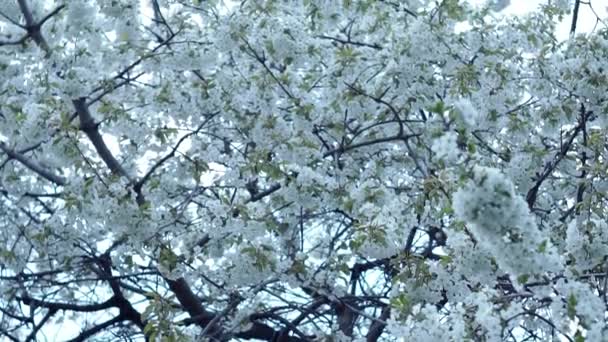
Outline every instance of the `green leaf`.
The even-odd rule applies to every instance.
[[[517,280],[519,284],[524,284],[528,282],[530,276],[527,274],[523,274],[519,276],[518,276]]]
[[[269,39],[264,42],[264,46],[268,53],[272,55],[276,53],[276,51],[273,44],[272,40]]]
[[[439,114],[443,114],[445,111],[446,110],[445,105],[443,101],[438,101],[435,105],[426,109],[430,112]]]
[[[344,203],[344,208],[347,213],[351,213],[353,211],[354,205],[354,200],[349,198]]]
[[[136,264],[135,263],[132,256],[131,255],[127,255],[126,257],[125,255],[124,261],[127,266],[132,267]]]
[[[307,273],[307,269],[305,264],[303,260],[298,260],[294,261],[290,268],[288,272],[291,274],[300,275],[304,275],[304,277]]]
[[[540,243],[537,249],[538,252],[540,253],[544,253],[546,251],[548,242],[549,241],[545,240],[541,243]]]
[[[112,105],[108,102],[105,102],[104,100],[97,110],[98,113],[105,114],[110,113],[113,109]]]
[[[167,141],[166,135],[163,129],[159,128],[155,130],[154,135],[161,143],[163,145],[164,145],[168,142]]]
[[[397,312],[400,319],[407,317],[410,313],[414,304],[410,298],[404,293],[400,293],[400,294],[392,298],[390,302],[391,306],[396,309]]]
[[[156,97],[156,101],[157,100],[161,103],[167,103],[171,102],[171,96],[172,96],[171,92],[169,88],[169,84],[165,84],[161,89],[161,90]]]
[[[440,261],[441,265],[445,266],[449,265],[452,261],[453,260],[451,256],[447,255],[445,255],[440,257]]]
[[[567,314],[570,319],[574,319],[576,314],[576,310],[577,300],[576,296],[574,294],[570,294],[568,297],[567,302]]]
[[[146,213],[150,211],[151,207],[151,203],[148,201],[145,202],[139,206],[139,210],[142,212]],[[130,199],[130,197],[127,198]]]
[[[178,260],[178,256],[173,252],[171,248],[164,246],[161,249],[159,257],[159,263],[165,267],[169,270],[174,270],[177,266]]]
[[[454,213],[454,209],[449,205],[446,206],[442,208],[442,213],[446,214],[447,215],[453,215]]]
[[[13,251],[4,249],[0,250],[0,260],[3,260],[8,262],[12,262],[16,260],[16,255]]]
[[[470,142],[467,145],[467,150],[470,154],[474,154],[476,151],[476,145],[474,143]]]
[[[155,326],[152,322],[148,322],[144,328],[143,331],[146,336],[150,337],[150,340],[153,341],[153,335],[155,338],[156,332],[157,330]]]
[[[442,4],[442,6],[444,9],[449,18],[453,19],[457,21],[460,21],[464,19],[466,13],[464,7],[461,5],[459,0],[444,0]]]
[[[359,55],[359,53],[350,46],[346,45],[348,46],[344,46],[340,47],[336,53],[336,56],[338,60],[341,64],[347,64],[356,60],[356,59]]]

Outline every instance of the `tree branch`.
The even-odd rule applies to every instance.
[[[383,49],[380,45],[376,44],[371,44],[363,42],[353,41],[349,39],[344,39],[336,37],[329,36],[323,35],[318,35],[317,38],[334,41],[344,45],[351,45],[364,47],[371,48],[377,50],[381,50]]]
[[[355,144],[344,146],[340,146],[324,153],[323,156],[326,157],[333,155],[337,153],[342,153],[358,148],[372,145],[382,143],[396,141],[401,140],[406,141],[411,138],[416,137],[422,135],[419,133],[414,134],[404,135],[398,135],[366,141]]]
[[[115,317],[80,333],[76,338],[69,340],[69,342],[81,342],[85,341],[92,336],[112,326],[125,320],[121,315]]]
[[[228,333],[223,331],[221,327],[217,325],[218,321],[215,314],[207,311],[203,306],[199,298],[194,294],[186,280],[182,277],[175,280],[164,278],[171,290],[184,309],[197,324],[206,330],[207,336],[226,338],[232,337],[244,339],[256,339],[268,341],[275,341],[276,336],[282,336],[282,341],[289,342],[304,342],[305,340],[295,336],[287,336],[267,325],[257,322],[252,322],[252,327],[247,330],[233,334]]]
[[[132,181],[131,177],[115,158],[106,145],[98,129],[99,125],[95,123],[89,111],[88,105],[86,103],[86,98],[82,97],[72,101],[80,120],[80,128],[87,136],[106,165],[112,173],[125,177],[130,181]]]
[[[537,179],[535,184],[527,193],[526,199],[529,209],[532,210],[536,200],[538,192],[542,184],[553,172],[559,163],[566,155],[569,151],[575,139],[584,128],[588,118],[592,113],[586,111],[584,105],[581,103],[581,117],[578,125],[573,130],[567,142],[563,145],[561,147],[558,153],[554,156],[553,160],[547,163]]]
[[[115,305],[115,298],[113,297],[106,301],[101,303],[96,304],[82,305],[65,303],[55,302],[48,302],[41,300],[35,299],[28,296],[24,296],[16,298],[21,301],[26,305],[31,306],[46,308],[50,310],[59,310],[81,312],[94,312],[103,310],[111,308]]]
[[[151,167],[149,171],[133,186],[134,190],[138,193],[140,192],[143,186],[154,172],[165,162],[174,156],[177,150],[182,143],[188,138],[194,135],[198,134],[203,127],[216,116],[220,112],[217,112],[212,114],[193,131],[187,134],[180,138],[172,149],[170,153],[169,153],[163,157]]]
[[[40,31],[43,20],[39,23],[35,22],[30,9],[26,1],[27,0],[18,0],[18,4],[21,11],[25,19],[26,23],[26,29],[28,34],[41,49],[45,51],[47,58],[51,53],[52,52],[48,44],[42,35]],[[61,8],[55,10],[52,12],[57,13]],[[48,20],[48,16],[44,18],[44,21]]]
[[[378,319],[373,321],[366,336],[366,342],[376,342],[379,338],[383,332],[386,325],[386,321],[390,316],[390,309],[391,311],[390,305],[386,305],[388,306],[384,307]]]
[[[18,161],[26,167],[39,175],[44,178],[56,184],[61,186],[66,185],[67,182],[65,178],[56,175],[45,169],[39,165],[32,161],[28,159],[23,155],[15,151],[8,148],[4,143],[0,142],[0,148],[3,152],[7,154],[9,158],[14,159]]]
[[[28,336],[25,341],[32,341],[36,340],[36,335],[38,332],[51,317],[56,314],[58,310],[56,309],[50,309],[40,322],[39,322]]]
[[[577,24],[578,18],[579,9],[580,5],[580,0],[575,0],[575,2],[573,12],[572,20],[571,22],[570,35],[574,35],[576,31]]]

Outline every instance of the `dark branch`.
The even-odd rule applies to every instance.
[[[580,5],[580,0],[575,0],[572,19],[571,23],[570,34],[571,35],[575,34],[577,25],[579,9]]]
[[[373,321],[366,336],[366,342],[376,342],[379,338],[383,332],[386,325],[384,322],[389,318],[390,314],[390,306],[386,305],[388,306],[384,307],[378,319],[378,320]]]
[[[116,302],[114,297],[104,302],[96,304],[82,305],[65,303],[55,302],[49,302],[32,298],[28,296],[18,297],[18,300],[22,301],[25,305],[46,308],[50,310],[63,310],[79,312],[93,312],[105,310],[115,306]]]
[[[41,23],[43,22],[37,23],[35,22],[30,9],[28,5],[26,0],[18,0],[18,4],[21,11],[25,19],[26,23],[26,29],[29,35],[34,41],[38,47],[45,51],[47,57],[51,55],[51,50],[48,44],[44,38],[41,33]],[[46,17],[45,21],[49,19]],[[55,12],[58,12],[57,8]]]
[[[106,165],[111,171],[113,173],[124,177],[131,180],[131,177],[115,158],[108,148],[99,132],[98,125],[94,120],[89,111],[89,109],[86,103],[86,98],[82,97],[72,101],[80,120],[80,128],[87,136]]]
[[[532,210],[536,201],[538,192],[542,184],[553,172],[559,163],[566,155],[570,150],[575,139],[584,128],[588,118],[592,113],[586,111],[584,105],[581,104],[581,117],[578,125],[573,130],[567,142],[563,144],[558,152],[551,161],[546,164],[543,170],[537,178],[536,182],[532,188],[527,193],[526,199],[529,209]]]
[[[81,342],[85,341],[96,334],[108,328],[125,320],[125,319],[119,315],[107,321],[93,327],[80,333],[76,338],[69,340],[69,342]]]
[[[376,44],[371,44],[363,42],[355,41],[353,41],[349,39],[345,39],[323,35],[318,35],[317,38],[329,40],[337,42],[344,45],[351,45],[364,47],[371,48],[377,50],[381,50],[383,49],[380,45]]]
[[[179,278],[175,280],[165,278],[165,280],[181,305],[191,318],[190,322],[197,322],[199,326],[206,330],[206,336],[213,336],[221,340],[231,337],[246,339],[256,339],[268,341],[276,341],[277,336],[281,336],[281,341],[290,342],[303,342],[306,340],[293,336],[286,336],[280,332],[265,324],[257,322],[252,322],[252,327],[248,330],[233,334],[223,331],[216,314],[207,311],[203,306],[200,300],[194,293],[187,282],[184,278]]]
[[[0,142],[0,148],[3,152],[7,154],[9,158],[14,159],[18,161],[26,167],[39,175],[44,178],[58,185],[64,186],[67,182],[63,177],[54,174],[32,161],[28,159],[23,155],[13,150],[8,148],[4,143]]]
[[[203,127],[216,116],[220,112],[217,112],[212,114],[202,123],[193,131],[187,134],[180,138],[172,149],[170,153],[169,153],[163,157],[151,167],[149,171],[134,185],[134,189],[136,193],[140,193],[143,186],[154,172],[164,163],[168,160],[174,156],[179,147],[185,140],[194,135],[198,134]]]
[[[40,322],[39,322],[28,336],[25,341],[35,341],[36,339],[36,335],[38,332],[51,317],[56,314],[58,310],[56,309],[50,309]]]

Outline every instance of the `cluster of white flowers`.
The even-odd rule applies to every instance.
[[[477,109],[473,105],[470,100],[464,98],[456,101],[454,104],[455,109],[457,110],[464,124],[471,128],[475,127],[481,118],[481,116]]]
[[[71,1],[68,5],[68,10],[66,20],[66,24],[69,25],[69,30],[72,31],[77,32],[83,29],[93,21],[96,15],[95,10],[90,2],[85,0],[79,0],[75,1]]]
[[[431,148],[434,153],[436,158],[443,159],[448,162],[451,162],[457,160],[460,153],[457,144],[457,133],[453,132],[447,132],[440,137],[434,140]]]
[[[491,252],[496,259],[497,264],[504,270],[516,276],[525,275],[536,275],[545,272],[555,272],[559,270],[561,263],[555,249],[547,237],[542,234],[531,215],[523,198],[516,194],[514,187],[511,181],[497,169],[477,166],[473,171],[473,178],[462,188],[453,195],[453,208],[458,218],[465,222],[481,246]]]
[[[474,223],[479,226],[484,228],[489,232],[501,234],[513,223],[523,218],[528,213],[521,213],[525,209],[521,207],[521,199],[514,197],[514,189],[512,184],[498,169],[476,166],[473,171],[473,178],[461,189],[454,196],[453,206],[458,217],[464,221],[470,223]]]
[[[486,284],[490,286],[496,282],[496,278],[492,263],[492,251],[475,245],[468,235],[464,232],[456,230],[448,229],[449,242],[446,248],[452,261],[448,265],[438,264],[433,265],[430,269],[438,278],[439,286],[443,282],[451,286],[446,286],[448,298],[454,297],[460,298],[465,291],[459,293],[459,289],[463,290],[467,285],[459,279],[454,280],[453,274],[460,274],[472,284]]]
[[[601,220],[595,213],[587,221],[580,218],[571,221],[568,225],[566,233],[566,251],[576,262],[572,264],[576,271],[581,272],[589,270],[603,263],[606,255],[608,255],[608,225],[605,220]]]
[[[491,302],[490,293],[483,293],[481,294],[472,294],[468,299],[477,309],[475,315],[475,321],[482,328],[482,332],[477,334],[484,335],[484,340],[491,341],[500,341],[502,332],[495,327],[500,327],[500,317],[496,314],[494,306]]]
[[[111,17],[119,17],[124,14],[125,9],[129,8],[133,6],[133,2],[131,2],[124,0],[117,0],[111,1],[101,0],[97,0],[98,5],[101,9],[101,13]]]
[[[225,263],[225,268],[221,269],[222,274],[226,279],[226,283],[232,287],[236,287],[254,284],[263,281],[267,277],[254,266],[255,260],[248,256],[237,253],[223,254],[230,259],[231,263]]]
[[[140,38],[139,37],[138,25],[135,21],[137,20],[132,18],[129,20],[121,20],[117,19],[115,22],[115,29],[116,37],[118,41],[123,42],[133,43]]]
[[[387,329],[391,335],[401,337],[408,341],[462,341],[467,340],[468,335],[466,330],[465,311],[461,304],[456,304],[448,315],[440,314],[436,308],[431,305],[413,308],[414,313],[408,317],[405,322],[392,318],[388,320]],[[443,322],[438,325],[437,322]]]
[[[605,341],[608,336],[608,330],[604,322],[605,318],[604,314],[600,314],[606,312],[606,306],[603,300],[595,294],[595,290],[587,284],[579,282],[567,282],[561,278],[553,288],[559,292],[564,300],[562,301],[556,300],[552,304],[556,312],[566,312],[570,318],[575,315],[587,330],[587,337],[586,341]],[[562,324],[565,328],[569,324],[569,320],[564,319]]]

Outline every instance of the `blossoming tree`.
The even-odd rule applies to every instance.
[[[5,0],[0,5],[0,336],[9,341],[82,340],[215,341],[243,340],[288,341],[466,341],[606,341],[606,316],[608,236],[607,207],[608,29],[576,36],[562,43],[555,38],[555,25],[583,3],[562,1],[541,5],[536,12],[518,18],[500,18],[489,6],[474,8],[462,1],[319,0],[248,0],[237,2],[198,0]]]

